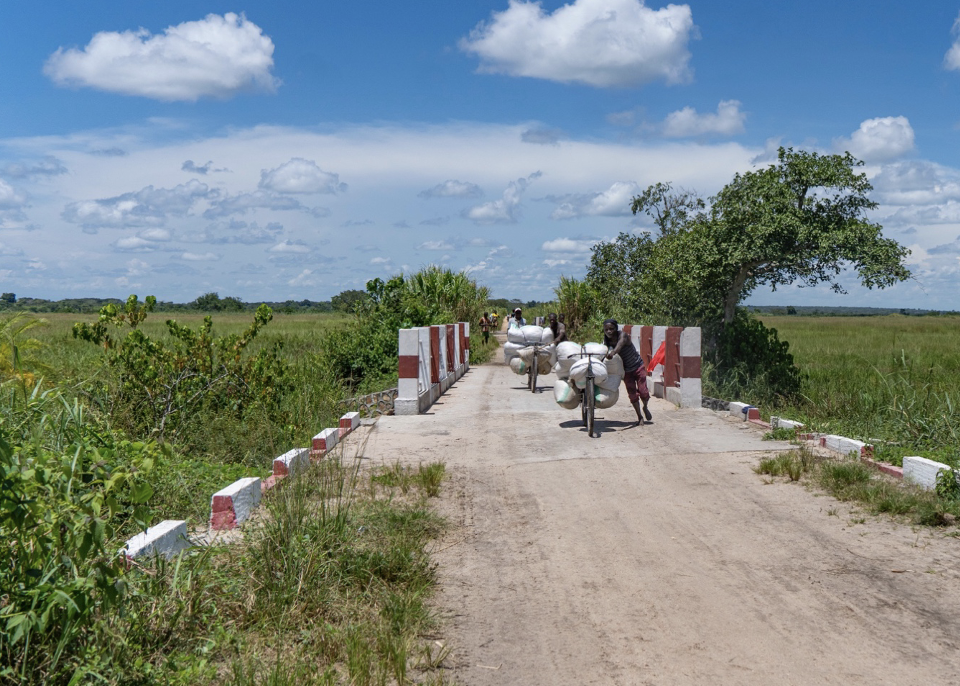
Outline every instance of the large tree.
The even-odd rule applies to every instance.
[[[776,287],[797,283],[809,286],[827,283],[837,292],[845,292],[839,277],[851,270],[866,288],[884,288],[911,276],[903,261],[910,252],[894,240],[882,237],[882,226],[868,220],[865,213],[877,205],[867,197],[872,188],[865,175],[855,170],[863,164],[850,155],[822,155],[780,148],[777,163],[760,170],[739,174],[712,199],[706,212],[691,193],[671,194],[669,186],[659,183],[633,199],[633,213],[643,211],[654,217],[661,230],[648,265],[651,272],[639,288],[664,290],[659,296],[672,300],[667,310],[675,317],[679,311],[688,311],[687,318],[731,323],[738,303],[760,286]]]

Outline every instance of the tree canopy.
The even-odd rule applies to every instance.
[[[669,184],[657,183],[633,199],[632,212],[649,214],[659,228],[659,237],[620,235],[616,241],[595,246],[587,276],[609,308],[623,315],[658,319],[660,323],[732,323],[738,304],[760,286],[775,288],[795,283],[810,286],[827,283],[837,292],[845,292],[840,279],[852,272],[866,288],[884,288],[911,276],[903,261],[910,252],[894,240],[883,237],[881,225],[868,220],[865,213],[877,206],[867,195],[873,189],[865,175],[855,170],[863,164],[850,155],[821,155],[781,147],[776,165],[738,175],[707,203],[688,190],[674,191]]]

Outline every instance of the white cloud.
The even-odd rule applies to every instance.
[[[848,151],[858,158],[870,162],[889,160],[904,155],[914,149],[914,132],[907,118],[903,116],[874,118],[863,121],[858,129],[849,138],[841,138],[834,141],[834,147],[841,151]]]
[[[168,215],[186,215],[198,200],[218,197],[220,192],[196,180],[192,180],[187,183],[178,185],[171,189],[148,186],[136,192],[127,193],[111,198],[75,202],[67,204],[61,215],[64,220],[89,228],[112,227],[116,228],[160,226],[165,222]]]
[[[300,210],[311,211],[294,198],[265,191],[255,191],[250,193],[240,193],[213,201],[210,207],[203,214],[204,218],[215,219],[226,217],[235,214],[245,214],[250,210],[262,209],[273,210]]]
[[[131,236],[122,238],[113,243],[113,247],[117,250],[127,252],[150,252],[156,250],[158,246],[156,242],[137,236]]]
[[[421,243],[417,247],[418,250],[440,251],[448,251],[456,249],[453,244],[447,241],[441,241],[433,240]]]
[[[44,64],[44,73],[60,86],[84,86],[121,94],[141,96],[164,101],[195,101],[202,97],[227,98],[245,91],[274,91],[280,82],[272,76],[274,44],[258,26],[241,14],[228,13],[223,16],[210,14],[204,19],[168,27],[162,34],[154,35],[142,28],[135,31],[97,33],[83,49],[60,47]]]
[[[546,259],[542,261],[545,265],[552,268],[557,266],[561,266],[565,265],[570,264],[570,260],[562,259]]]
[[[201,254],[189,252],[184,252],[180,257],[183,261],[206,262],[219,261],[221,257],[211,252]]]
[[[0,208],[14,208],[22,206],[26,201],[25,196],[14,189],[11,185],[0,179]]]
[[[23,255],[23,251],[21,249],[8,246],[1,242],[0,243],[0,256],[19,256]]]
[[[943,64],[946,69],[951,70],[960,70],[960,15],[953,23],[951,32],[955,40],[945,55]]]
[[[312,194],[318,193],[333,194],[347,190],[347,185],[340,182],[338,174],[322,171],[314,161],[301,158],[293,158],[273,170],[262,170],[259,188],[279,193]]]
[[[282,253],[292,253],[301,254],[310,252],[310,248],[301,241],[295,241],[285,240],[270,248],[267,252]]]
[[[159,242],[167,242],[172,239],[172,235],[169,230],[161,228],[155,228],[142,231],[138,234],[140,237],[150,241]]]
[[[479,224],[508,223],[515,223],[518,218],[518,211],[523,193],[531,182],[543,176],[541,172],[537,171],[525,178],[521,178],[511,182],[505,190],[501,199],[472,207],[464,212],[465,217]]]
[[[0,174],[12,178],[27,178],[37,176],[55,176],[67,173],[67,169],[60,160],[52,156],[45,156],[42,160],[32,163],[17,163],[8,165],[1,170]]]
[[[669,114],[663,124],[663,135],[670,138],[679,138],[709,135],[732,136],[743,132],[746,115],[740,109],[741,103],[736,100],[724,100],[719,103],[716,113],[699,114],[691,107],[687,107]]]
[[[479,72],[532,77],[567,83],[576,82],[602,87],[638,85],[661,79],[669,83],[681,83],[690,80],[688,43],[695,31],[689,5],[670,5],[658,10],[647,8],[641,0],[576,0],[550,13],[545,12],[540,3],[510,0],[508,10],[494,12],[490,22],[479,25],[458,43],[461,50],[480,56]]]
[[[392,259],[388,258],[380,257],[375,257],[370,260],[370,265],[386,265],[392,263]]]
[[[521,141],[527,143],[542,145],[558,145],[560,140],[565,137],[563,131],[556,129],[551,129],[539,127],[526,130],[521,133]]]
[[[570,238],[562,237],[544,242],[541,247],[544,252],[553,253],[570,253],[580,255],[589,253],[593,245],[599,242],[599,239]]]
[[[475,184],[452,179],[443,182],[431,188],[418,193],[418,197],[425,198],[438,198],[449,197],[472,198],[480,198],[483,194],[482,188]]]
[[[558,197],[550,195],[547,199],[558,204],[557,208],[551,213],[550,217],[557,220],[576,218],[586,216],[630,216],[631,210],[632,198],[641,192],[640,187],[634,182],[617,181],[607,190],[590,194],[572,194]]]

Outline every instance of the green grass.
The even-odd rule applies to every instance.
[[[819,458],[804,448],[763,459],[753,470],[757,473],[794,482],[804,481],[820,488],[841,501],[858,504],[873,515],[885,514],[906,519],[915,524],[931,526],[942,526],[955,523],[960,515],[960,500],[952,497],[942,497],[933,491],[928,491],[885,477],[857,459],[836,460]],[[836,515],[836,509],[830,509],[828,515]]]
[[[778,329],[781,340],[786,340],[803,375],[802,399],[798,403],[764,410],[804,422],[812,429],[854,437],[876,444],[879,458],[900,464],[904,455],[919,455],[960,467],[960,317],[908,317],[892,315],[883,317],[762,317],[764,324]]]

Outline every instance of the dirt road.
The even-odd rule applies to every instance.
[[[437,546],[442,590],[438,600],[451,650],[449,679],[464,686],[622,684],[960,684],[960,539],[867,516],[864,524],[847,506],[793,484],[768,484],[751,470],[762,454],[789,446],[760,440],[762,433],[705,410],[679,410],[653,399],[654,423],[630,428],[633,411],[625,401],[597,415],[601,437],[590,440],[580,426],[579,411],[565,411],[554,403],[549,384],[535,396],[503,364],[473,369],[424,416],[383,418],[372,433],[365,455],[388,462],[445,461],[450,475],[439,508],[452,520],[451,532]]]

